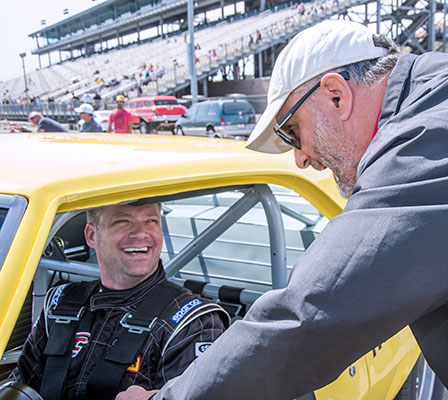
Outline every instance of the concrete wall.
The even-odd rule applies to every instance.
[[[270,77],[264,77],[262,78],[239,80],[233,81],[211,82],[208,83],[208,97],[226,97],[232,94],[234,95],[239,94],[247,96],[246,98],[253,106],[257,114],[261,114],[266,108],[266,100]]]

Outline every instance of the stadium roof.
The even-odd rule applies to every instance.
[[[102,3],[29,35],[37,40],[37,49],[32,50],[32,54],[42,55],[54,51],[71,51],[75,49],[84,49],[91,48],[95,44],[122,36],[143,31],[143,30],[169,23],[177,23],[186,28],[187,10],[187,0],[107,0]],[[195,0],[195,12],[199,13],[218,8],[229,4],[233,4],[238,0]],[[43,38],[43,42],[38,40]]]
[[[121,16],[128,13],[133,13],[145,6],[155,4],[160,0],[107,0],[97,5],[44,28],[29,34],[30,38],[38,36],[57,40],[60,38],[78,31],[86,29],[94,25],[98,25],[110,19],[116,19]]]

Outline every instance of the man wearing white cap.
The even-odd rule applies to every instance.
[[[75,108],[75,112],[79,113],[81,118],[84,122],[81,127],[80,132],[102,132],[101,126],[94,120],[93,115],[94,111],[93,106],[87,103],[82,103],[79,108]]]
[[[280,54],[273,71],[268,96],[268,106],[247,143],[250,149],[272,153],[284,152],[293,149],[298,168],[331,168],[342,194],[350,200],[341,215],[333,219],[296,264],[286,289],[269,291],[255,302],[244,319],[236,323],[179,377],[167,383],[153,398],[171,400],[292,399],[312,391],[334,380],[347,366],[409,324],[428,362],[446,386],[448,382],[448,244],[448,54],[436,53],[398,55],[397,47],[384,37],[373,35],[361,25],[346,21],[326,21],[299,33]]]

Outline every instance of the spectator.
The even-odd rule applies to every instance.
[[[123,95],[117,95],[116,98],[116,110],[111,113],[109,119],[108,132],[121,133],[132,133],[133,123],[133,118],[131,113],[124,109],[124,105],[125,99]]]
[[[52,119],[47,117],[43,117],[41,113],[37,111],[32,111],[29,115],[29,120],[33,125],[37,126],[37,132],[69,132],[63,125],[56,121]]]
[[[75,112],[79,113],[81,118],[84,122],[81,127],[80,132],[102,132],[101,126],[97,123],[93,117],[94,110],[92,106],[87,103],[83,103],[79,107],[75,109]]]
[[[248,44],[250,48],[251,47],[254,45],[254,40],[252,36],[253,35],[249,35],[249,40]]]
[[[93,99],[92,100],[92,95],[88,92],[86,92],[83,97],[84,104],[85,103],[91,104]]]

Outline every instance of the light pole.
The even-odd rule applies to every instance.
[[[29,102],[29,98],[28,91],[27,80],[26,75],[25,64],[24,60],[26,56],[26,53],[24,52],[19,54],[22,59],[22,64],[24,77],[25,89],[26,97],[28,104]]]
[[[189,41],[187,49],[190,73],[190,84],[192,99],[193,104],[197,102],[198,91],[196,69],[196,61],[195,57],[194,40],[194,11],[193,0],[188,0],[187,5],[188,26],[189,36]]]

